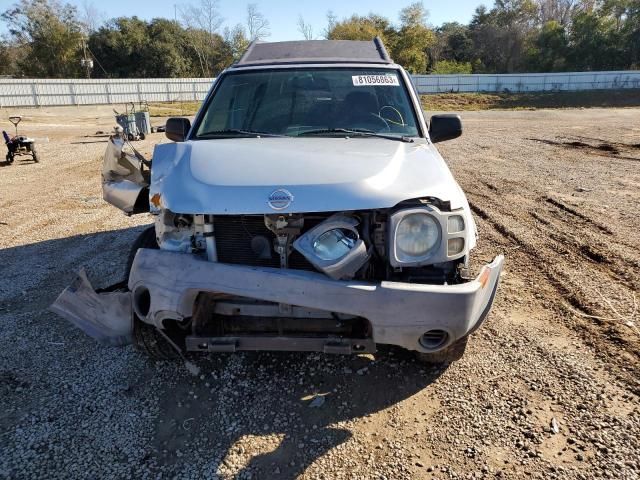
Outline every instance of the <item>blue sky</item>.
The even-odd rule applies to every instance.
[[[250,0],[246,1],[228,0],[219,0],[220,11],[225,20],[225,25],[231,26],[245,22],[246,4],[257,3],[259,10],[265,14],[271,24],[271,35],[268,40],[277,41],[298,39],[302,38],[296,27],[297,18],[301,13],[306,21],[314,27],[314,35],[320,37],[326,25],[326,12],[331,9],[340,19],[355,13],[363,15],[373,11],[397,23],[399,10],[405,6],[411,4],[412,0],[400,1],[386,0],[357,0],[345,1],[329,0],[308,2],[288,0]],[[95,1],[88,0],[107,18],[136,15],[145,19],[156,17],[174,18],[174,6],[189,3],[197,4],[199,0],[186,1],[182,0],[169,1],[153,0],[123,0]],[[434,25],[449,21],[469,22],[476,7],[483,3],[488,5],[492,4],[492,0],[450,0],[446,1],[424,0],[424,4],[430,13],[429,22]],[[9,0],[0,0],[0,12],[6,10],[15,1]],[[67,2],[81,7],[84,0],[67,0]],[[6,28],[0,21],[0,32],[6,32]]]

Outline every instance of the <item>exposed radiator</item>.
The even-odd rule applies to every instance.
[[[216,247],[219,262],[223,263],[280,268],[279,256],[273,249],[275,234],[265,227],[263,215],[225,215],[214,217]],[[313,266],[300,254],[293,249],[289,257],[289,268],[303,270],[315,270]],[[321,214],[309,219],[305,217],[304,232],[327,218],[331,214]],[[268,243],[268,248],[258,248]],[[259,239],[260,236],[267,241]]]

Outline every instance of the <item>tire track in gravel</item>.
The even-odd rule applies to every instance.
[[[467,191],[472,211],[500,235],[507,239],[516,247],[508,257],[510,264],[514,256],[525,255],[524,268],[534,269],[544,276],[546,280],[567,303],[562,309],[561,323],[565,323],[567,314],[574,318],[573,322],[588,344],[600,347],[604,346],[609,358],[619,362],[619,350],[622,346],[629,356],[618,363],[623,366],[631,357],[636,363],[639,357],[637,340],[623,323],[583,317],[579,315],[600,316],[607,315],[601,302],[593,302],[597,297],[591,284],[583,279],[605,276],[613,284],[609,290],[623,291],[627,295],[638,290],[633,285],[619,279],[620,272],[613,270],[611,264],[596,261],[590,255],[584,252],[599,252],[604,244],[597,248],[588,243],[580,243],[573,231],[563,233],[553,222],[553,217],[542,213],[536,202],[520,196],[516,199],[511,195],[501,195],[499,186],[483,187],[476,183],[475,188]],[[522,210],[531,212],[544,221],[531,225]],[[627,374],[622,374],[636,389],[636,380]],[[604,258],[620,258],[607,249]],[[516,271],[517,275],[529,275],[530,271]],[[602,233],[602,229],[594,227],[597,232]]]

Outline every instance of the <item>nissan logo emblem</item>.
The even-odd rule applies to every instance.
[[[268,198],[268,204],[272,209],[277,210],[281,210],[285,209],[290,206],[294,199],[294,197],[288,190],[284,189],[277,189],[270,194]]]

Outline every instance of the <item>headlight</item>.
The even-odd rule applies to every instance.
[[[356,272],[362,268],[369,259],[369,254],[364,241],[360,238],[357,230],[358,220],[345,214],[336,214],[303,234],[293,242],[293,247],[300,253],[316,268],[336,280],[353,278]]]
[[[424,213],[412,213],[402,218],[396,227],[395,242],[397,259],[401,262],[413,262],[426,256],[437,244],[440,236],[439,225],[432,216]]]
[[[458,259],[465,255],[467,247],[467,223],[463,212],[459,210],[451,212],[441,211],[433,205],[423,205],[395,211],[391,214],[389,222],[389,261],[392,267],[400,268],[405,267],[416,267],[447,262]]]
[[[339,259],[348,253],[355,245],[358,239],[357,235],[354,231],[345,229],[333,229],[323,233],[314,241],[313,246],[314,253],[321,259],[330,261]]]

